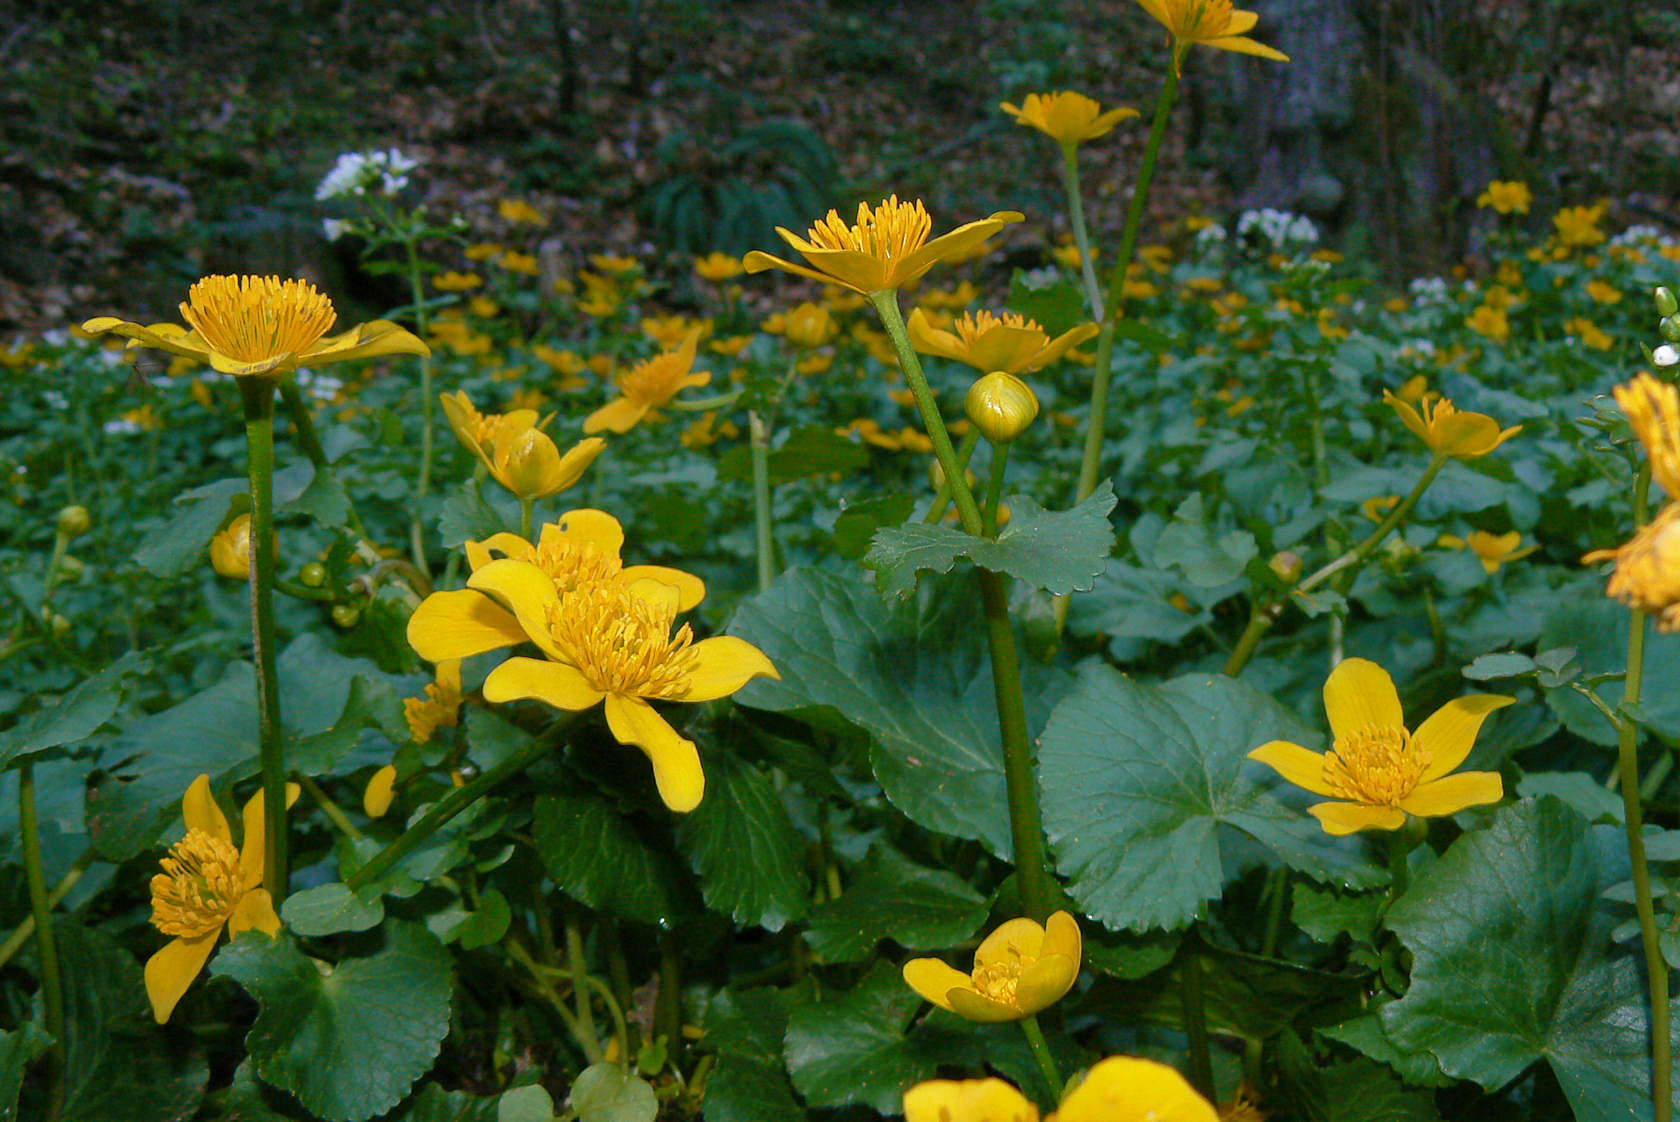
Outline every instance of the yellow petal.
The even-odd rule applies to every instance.
[[[186,330],[174,324],[162,324],[146,326],[109,317],[97,317],[84,322],[82,329],[91,334],[113,334],[130,339],[140,345],[195,359],[201,362],[209,362],[210,348],[196,332]]]
[[[922,308],[918,307],[912,310],[907,322],[907,326],[912,345],[917,352],[959,361],[965,361],[966,348],[959,337],[952,332],[934,327]]]
[[[1056,362],[1070,349],[1095,337],[1101,332],[1099,326],[1094,323],[1088,323],[1070,329],[1049,342],[1032,358],[1031,363],[1016,373],[1030,373]]]
[[[1025,1013],[1036,1013],[1057,1001],[1071,988],[1079,973],[1079,961],[1058,953],[1046,953],[1021,972],[1017,982],[1016,1003]]]
[[[1084,1081],[1063,1099],[1055,1117],[1062,1122],[1218,1122],[1218,1112],[1188,1082],[1177,1070],[1163,1063],[1131,1056],[1113,1056],[1099,1062],[1091,1068]]]
[[[905,282],[894,268],[897,262],[886,262],[870,254],[850,249],[825,249],[812,246],[801,251],[813,267],[819,271],[822,279],[843,285],[866,295],[870,293],[896,287]],[[907,262],[914,259],[913,255],[902,259]],[[910,276],[919,276],[925,269]]]
[[[620,521],[607,512],[590,508],[581,508],[564,513],[557,522],[544,526],[539,541],[543,545],[559,539],[571,544],[588,544],[611,556],[619,556],[625,538]]]
[[[411,617],[407,627],[407,638],[412,648],[424,659],[433,662],[466,657],[524,642],[527,637],[517,618],[483,593],[469,589],[433,593],[424,599]]]
[[[903,967],[903,975],[906,982],[918,994],[926,1000],[949,1011],[953,1010],[948,996],[951,991],[962,989],[973,990],[973,981],[970,975],[963,973],[941,960],[934,958],[916,958],[906,962]]]
[[[1041,952],[1045,936],[1044,928],[1029,918],[1021,917],[1006,921],[991,932],[975,950],[975,965],[979,967],[1001,964],[1011,966],[1021,957],[1037,957]]]
[[[499,532],[480,542],[470,540],[464,543],[465,552],[469,562],[469,571],[474,571],[493,560],[497,554],[507,557],[524,554],[531,545],[516,534],[509,532]]]
[[[1015,1087],[996,1077],[976,1080],[931,1080],[916,1085],[905,1092],[903,1099],[904,1122],[1040,1122],[1037,1107],[1023,1096]]]
[[[1407,812],[1420,817],[1430,817],[1450,815],[1468,807],[1498,802],[1504,795],[1501,775],[1494,772],[1464,772],[1421,783],[1411,794],[1400,800],[1400,807]]]
[[[1073,915],[1064,910],[1058,910],[1049,917],[1046,924],[1044,941],[1041,945],[1041,955],[1059,954],[1068,957],[1077,965],[1082,962],[1082,936],[1078,923]]]
[[[393,765],[387,765],[378,769],[370,779],[364,791],[363,804],[365,813],[371,818],[377,819],[387,813],[394,800],[397,771]]]
[[[586,434],[609,431],[619,434],[627,433],[648,414],[650,407],[647,403],[637,401],[627,396],[620,396],[591,413],[584,421],[583,430]]]
[[[1235,9],[1231,12],[1227,23],[1221,34],[1225,36],[1231,36],[1244,35],[1255,27],[1258,21],[1258,13],[1250,10]]]
[[[1347,802],[1325,802],[1310,807],[1309,812],[1319,819],[1328,834],[1343,836],[1367,829],[1394,830],[1405,823],[1405,812],[1394,806],[1379,806]]]
[[[272,937],[278,934],[281,928],[281,921],[273,906],[271,895],[266,888],[257,888],[246,893],[240,900],[228,921],[229,936],[236,936],[246,930],[259,930]]]
[[[1290,61],[1289,56],[1271,47],[1242,36],[1231,36],[1203,40],[1204,44],[1208,46],[1283,62]]]
[[[515,615],[523,638],[527,637],[552,658],[565,660],[549,632],[548,611],[558,605],[559,599],[553,581],[543,570],[528,562],[509,559],[493,561],[470,575],[468,587],[493,596]],[[413,627],[411,622],[411,646]]]
[[[705,584],[701,578],[677,569],[653,565],[626,566],[622,571],[623,578],[632,584],[645,580],[665,585],[677,591],[677,608],[679,612],[688,611],[701,602],[705,594]]]
[[[266,829],[263,792],[259,789],[246,803],[242,811],[243,847],[240,852],[240,865],[244,883],[248,886],[262,885],[265,878]],[[286,803],[288,808],[295,804],[301,792],[300,784],[289,782],[285,785]]]
[[[695,744],[679,735],[651,706],[641,699],[610,693],[606,699],[605,710],[609,726],[614,736],[622,743],[635,745],[643,750],[652,764],[657,788],[662,799],[671,810],[681,813],[694,809],[702,799],[704,791],[704,776]]]
[[[934,265],[950,257],[961,256],[999,232],[1006,225],[1020,222],[1025,218],[1019,211],[999,211],[986,218],[965,224],[927,243],[896,265],[893,271],[894,288],[924,274]]]
[[[336,336],[324,338],[302,353],[301,360],[312,366],[390,354],[410,354],[420,356],[431,356],[430,348],[420,339],[396,323],[385,320],[374,320]]]
[[[168,1021],[177,1003],[203,968],[220,934],[220,927],[203,935],[190,939],[178,938],[165,945],[147,961],[144,971],[145,984],[156,1023],[162,1024]]]
[[[1397,397],[1385,388],[1383,400],[1393,408],[1407,428],[1432,449],[1436,446],[1436,442],[1420,414],[1413,406]]]
[[[211,793],[209,776],[201,773],[189,786],[183,798],[183,819],[188,829],[201,830],[232,844],[233,838],[227,819]]]
[[[566,664],[515,656],[508,659],[493,670],[484,682],[483,693],[486,700],[495,703],[524,699],[540,700],[557,708],[572,711],[587,709],[601,701],[605,694],[591,685],[575,667]]]
[[[743,639],[733,636],[715,636],[694,644],[690,649],[694,666],[686,681],[687,688],[680,700],[692,702],[711,700],[733,694],[754,677],[763,676],[779,680],[781,675],[763,652]]]
[[[1325,707],[1334,737],[1340,739],[1371,725],[1403,728],[1403,714],[1396,689],[1389,674],[1374,662],[1360,658],[1346,658],[1331,671],[1323,690]]]
[[[754,250],[748,253],[743,259],[743,265],[747,273],[754,274],[772,269],[777,269],[826,283],[835,283],[835,278],[803,265],[797,264],[761,251]]]
[[[1431,761],[1420,777],[1420,782],[1426,782],[1445,775],[1460,766],[1471,752],[1476,736],[1489,713],[1514,703],[1515,699],[1507,696],[1475,694],[1449,701],[1422,723],[1413,735],[1414,746],[1430,753]]]
[[[1323,780],[1324,755],[1290,742],[1275,739],[1247,753],[1249,758],[1270,766],[1291,783],[1315,794],[1328,796],[1335,793]]]
[[[977,1023],[999,1023],[1019,1020],[1027,1015],[1027,1011],[1018,1005],[1001,1003],[969,987],[969,989],[953,989],[948,995],[951,1010],[965,1019]]]

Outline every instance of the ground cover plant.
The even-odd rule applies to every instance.
[[[1680,737],[1680,242],[1647,225],[1611,230],[1599,200],[1570,201],[1537,238],[1518,220],[1537,205],[1525,183],[1493,180],[1478,202],[1495,225],[1480,263],[1397,290],[1321,244],[1311,221],[1276,210],[1144,220],[1182,72],[1216,49],[1291,65],[1229,4],[1144,0],[1160,26],[1161,94],[1147,113],[1049,89],[1000,106],[1062,172],[1071,242],[1029,266],[1003,254],[1028,214],[942,214],[887,192],[666,277],[632,256],[544,260],[541,209],[511,196],[483,215],[438,215],[413,201],[426,166],[395,147],[344,154],[318,185],[319,216],[403,302],[357,323],[310,281],[234,273],[183,284],[178,309],[124,307],[3,350],[1,596],[0,775],[0,1115],[50,1119],[848,1119],[1660,1119],[1675,1106],[1669,971],[1680,958],[1673,743]],[[1098,246],[1088,234],[1082,155],[1128,129],[1147,131],[1119,239]]]

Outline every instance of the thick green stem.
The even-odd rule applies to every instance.
[[[748,414],[753,493],[754,498],[758,581],[760,592],[767,591],[775,579],[776,571],[774,555],[773,512],[768,468],[769,426],[756,410],[749,410]]]
[[[1096,275],[1091,243],[1082,200],[1076,144],[1067,144],[1062,147],[1063,157],[1062,172],[1068,198],[1070,222],[1081,260],[1080,265],[1088,303],[1093,319],[1101,322],[1104,312],[1104,304]]]
[[[986,537],[995,538],[997,534],[1001,491],[1006,473],[1009,450],[1009,445],[994,446],[986,496],[986,502],[983,512],[983,530]]]
[[[56,1116],[62,1103],[65,1048],[65,1024],[62,983],[51,921],[51,904],[44,876],[32,764],[26,761],[19,769],[19,815],[20,835],[32,917],[35,924],[35,938],[46,1031],[54,1038],[48,1060],[49,1070],[47,1093],[48,1117]]]
[[[282,731],[273,604],[275,573],[275,540],[272,491],[274,468],[273,422],[275,381],[259,376],[237,378],[242,395],[248,450],[251,499],[250,546],[250,588],[259,725],[258,732],[265,822],[263,883],[278,904],[287,895],[287,776]]]
[[[1191,1070],[1190,1081],[1197,1091],[1212,1103],[1215,1097],[1210,1045],[1206,1021],[1201,958],[1199,947],[1193,934],[1183,950],[1180,974],[1180,986],[1182,1026],[1187,1038]]]
[[[519,500],[521,509],[520,536],[528,541],[532,540],[533,524],[533,513],[534,501],[530,496],[520,495]]]
[[[416,822],[344,881],[348,888],[356,890],[379,878],[466,808],[508,779],[519,773],[551,749],[553,738],[546,734],[533,738],[523,747],[464,785],[447,793]],[[561,728],[570,723],[562,721]]]
[[[936,524],[942,520],[950,504],[952,492],[947,481],[942,478],[929,508],[923,520],[927,524]],[[965,472],[980,438],[979,429],[971,427],[957,448],[957,457]]]
[[[1639,724],[1626,714],[1626,707],[1638,707],[1642,694],[1647,616],[1638,608],[1631,610],[1631,626],[1627,660],[1623,714],[1618,723],[1618,764],[1628,846],[1651,1003],[1651,1051],[1653,1063],[1653,1101],[1655,1122],[1670,1122],[1672,1114],[1672,1046],[1670,1030],[1669,973],[1660,944],[1642,828],[1643,822],[1638,765]],[[1650,473],[1648,466],[1641,470],[1634,492],[1636,525],[1645,524]]]
[[[72,867],[50,891],[47,898],[48,908],[56,907],[82,877],[95,859],[95,850],[89,849],[78,858]],[[31,915],[25,917],[0,946],[0,968],[4,967],[31,938],[36,928],[35,917]]]
[[[1035,1014],[1029,1014],[1019,1022],[1050,1093],[1052,1109],[1059,1104],[1063,1086],[1063,1082],[1057,1065]]]
[[[663,932],[659,940],[659,982],[654,1011],[654,1038],[665,1037],[669,1055],[675,1057],[682,1043],[681,962],[680,944],[674,932]]]
[[[422,572],[429,572],[425,555],[423,531],[423,504],[428,494],[433,453],[434,414],[436,403],[433,391],[432,368],[430,354],[420,356],[423,411],[421,453],[417,474],[415,508],[411,524],[412,561]],[[408,269],[417,334],[423,338],[428,328],[417,242],[411,235],[405,242]]]

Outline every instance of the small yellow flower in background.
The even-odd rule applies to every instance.
[[[487,261],[505,252],[505,248],[502,244],[493,242],[480,242],[467,245],[463,252],[466,260],[477,263]]]
[[[1495,273],[1495,279],[1499,285],[1504,286],[1508,289],[1521,289],[1524,285],[1524,277],[1520,268],[1516,263],[1510,260],[1501,261]]]
[[[478,274],[469,272],[445,271],[432,278],[432,285],[436,290],[444,292],[459,292],[472,290],[483,286],[485,280]]]
[[[404,699],[404,717],[415,743],[421,745],[428,744],[439,727],[453,728],[458,726],[459,711],[463,698],[461,682],[461,659],[446,659],[437,664],[434,682],[426,686],[423,697]]]
[[[232,579],[249,580],[250,550],[250,513],[244,513],[237,516],[224,528],[214,535],[210,543],[210,557],[213,569],[220,575]]]
[[[615,276],[622,276],[634,273],[642,267],[638,259],[629,256],[609,254],[590,254],[589,261],[593,267],[603,273]]]
[[[970,281],[964,280],[951,289],[931,289],[921,294],[918,299],[919,305],[930,310],[943,309],[962,309],[973,303],[981,294],[979,288]]]
[[[1513,703],[1515,698],[1475,693],[1446,703],[1413,732],[1406,730],[1398,694],[1388,673],[1369,659],[1349,658],[1339,663],[1326,680],[1323,697],[1334,740],[1330,752],[1321,754],[1288,741],[1271,741],[1248,753],[1249,758],[1265,763],[1294,785],[1331,799],[1308,808],[1329,834],[1344,835],[1367,829],[1395,830],[1405,824],[1408,814],[1423,817],[1448,816],[1468,807],[1496,802],[1504,796],[1501,777],[1495,772],[1452,773],[1468,756],[1487,714]]]
[[[895,194],[874,207],[860,202],[855,223],[847,224],[834,209],[811,227],[805,239],[780,226],[776,232],[810,263],[807,267],[755,250],[745,256],[743,263],[749,274],[776,268],[816,280],[836,283],[864,295],[896,289],[926,274],[935,264],[980,245],[1007,225],[1024,219],[1020,212],[1004,211],[964,225],[929,242],[931,220],[920,200],[900,203]]]
[[[731,420],[724,419],[720,422],[718,412],[714,410],[705,413],[685,427],[680,438],[685,447],[696,449],[712,445],[720,438],[735,438],[739,436],[739,427]]]
[[[540,274],[540,264],[537,256],[524,254],[513,251],[507,251],[499,257],[496,263],[508,271],[530,276],[536,276]]]
[[[1659,630],[1665,632],[1680,631],[1680,502],[1669,502],[1651,522],[1638,530],[1634,537],[1617,549],[1592,551],[1581,559],[1586,565],[1610,559],[1616,562],[1607,587],[1607,595],[1656,618]]]
[[[1415,404],[1421,401],[1429,394],[1427,376],[1420,374],[1408,379],[1394,394],[1397,399],[1408,404]]]
[[[1483,303],[1477,307],[1466,321],[1466,326],[1481,335],[1501,344],[1509,340],[1510,330],[1508,315],[1504,308],[1496,306],[1492,303]]]
[[[1574,317],[1564,323],[1564,330],[1580,340],[1583,344],[1601,351],[1607,351],[1614,348],[1615,340],[1590,320],[1583,317]]]
[[[260,376],[276,378],[306,364],[311,366],[398,353],[427,355],[431,352],[422,341],[392,321],[374,320],[334,336],[325,336],[337,318],[331,300],[306,281],[251,275],[218,275],[201,278],[190,287],[187,300],[178,307],[189,328],[163,323],[148,326],[101,316],[84,322],[82,329],[91,334],[114,334],[131,340],[129,346],[151,347],[207,363],[220,372],[241,377]]]
[[[578,276],[585,286],[585,295],[578,303],[578,309],[595,318],[604,318],[617,312],[624,302],[625,296],[622,288],[615,278],[581,270]]]
[[[1513,531],[1497,535],[1481,530],[1474,530],[1467,539],[1450,534],[1441,534],[1437,543],[1443,547],[1461,550],[1468,549],[1475,553],[1487,573],[1494,574],[1503,564],[1528,556],[1539,547],[1533,544],[1519,549],[1521,532]]]
[[[813,348],[827,344],[838,332],[840,327],[827,307],[806,301],[785,312],[780,325],[781,332],[788,342],[798,347]]]
[[[1493,180],[1476,201],[1478,208],[1491,209],[1502,215],[1529,213],[1533,198],[1531,191],[1525,182]]]
[[[711,379],[710,372],[692,370],[700,333],[698,329],[690,332],[677,351],[661,353],[614,377],[621,395],[586,418],[582,429],[591,434],[604,430],[620,433],[626,432],[645,419],[659,417],[657,411],[685,388],[707,385]]]
[[[817,352],[802,358],[795,363],[795,369],[800,375],[811,376],[825,373],[833,366],[834,356],[831,352]]]
[[[753,335],[738,335],[708,341],[707,348],[710,352],[729,358],[737,357],[752,343]]]
[[[447,418],[457,437],[487,468],[499,483],[524,499],[546,498],[572,486],[606,446],[604,440],[592,437],[582,440],[562,455],[553,440],[536,427],[537,416],[533,410],[523,409],[504,414],[481,415],[463,391],[439,396]]]
[[[227,819],[211,794],[209,775],[200,774],[188,788],[181,803],[187,833],[161,861],[162,872],[151,879],[152,924],[173,940],[147,960],[144,980],[157,1024],[167,1023],[177,1003],[205,964],[224,926],[232,937],[253,928],[275,936],[282,926],[270,893],[264,886],[264,802],[260,791],[249,800],[243,810],[244,848],[235,848]],[[298,784],[285,785],[288,807],[299,797]]]
[[[1449,399],[1423,400],[1420,404],[1421,412],[1385,389],[1384,401],[1394,409],[1405,425],[1438,455],[1472,458],[1487,454],[1521,431],[1521,425],[1501,429],[1497,421],[1485,414],[1458,410]]]
[[[905,1092],[903,1102],[904,1122],[1040,1122],[1039,1109],[1012,1085],[996,1077],[976,1080],[931,1080],[915,1085]]]
[[[363,795],[363,809],[369,818],[376,819],[383,817],[389,810],[395,799],[395,785],[398,774],[395,765],[385,765],[376,770],[370,778]]]
[[[1212,1105],[1192,1088],[1183,1075],[1169,1065],[1152,1060],[1127,1056],[1111,1056],[1094,1064],[1082,1082],[1067,1095],[1046,1122],[1219,1122],[1219,1116]]]
[[[1137,251],[1138,260],[1133,265],[1134,269],[1140,264],[1146,266],[1153,271],[1159,273],[1169,272],[1175,255],[1172,247],[1162,244],[1152,244],[1139,247]]]
[[[913,958],[902,967],[905,981],[925,999],[968,1020],[985,1023],[1020,1020],[1051,1005],[1069,991],[1078,976],[1082,959],[1082,941],[1078,924],[1067,911],[1053,913],[1044,927],[1027,918],[1010,919],[990,933],[975,950],[973,971],[966,974],[935,958]]]
[[[1168,30],[1173,38],[1173,64],[1175,73],[1179,70],[1182,57],[1194,44],[1286,62],[1290,59],[1280,51],[1245,37],[1258,21],[1257,13],[1234,8],[1230,0],[1138,0],[1139,4]]]
[[[1136,110],[1128,107],[1119,107],[1103,113],[1097,101],[1077,92],[1062,91],[1043,94],[1033,93],[1026,95],[1020,108],[1005,101],[999,107],[1022,125],[1038,129],[1066,148],[1072,148],[1084,141],[1097,138],[1111,131],[1119,122],[1140,116]]]
[[[1371,521],[1380,523],[1386,516],[1387,512],[1397,506],[1400,500],[1400,495],[1388,495],[1384,496],[1374,496],[1365,500],[1361,504],[1361,512]]]
[[[518,224],[525,224],[541,227],[548,225],[548,218],[526,201],[514,198],[503,198],[498,203],[497,209],[501,219]]]
[[[1622,301],[1624,294],[1614,286],[1596,277],[1589,280],[1586,285],[1586,290],[1589,296],[1596,302],[1606,304],[1615,304]]]
[[[711,333],[712,325],[710,320],[699,320],[680,314],[645,317],[640,322],[640,330],[664,350],[676,350],[690,334],[697,331],[702,339]]]
[[[1051,247],[1050,251],[1052,258],[1066,269],[1079,269],[1083,263],[1083,255],[1078,245],[1072,242]],[[1100,252],[1100,246],[1091,246],[1091,255],[1093,262],[1098,259]]]
[[[501,305],[493,299],[481,296],[474,296],[468,302],[467,308],[471,314],[482,319],[493,319],[498,315],[501,309]]]
[[[1605,236],[1599,226],[1605,210],[1603,203],[1592,206],[1574,206],[1561,209],[1552,218],[1559,242],[1565,247],[1588,247],[1604,243]]]
[[[563,376],[579,375],[589,368],[583,357],[575,350],[553,348],[543,344],[535,344],[530,349],[535,357],[552,368]]]
[[[1033,372],[1058,360],[1071,348],[1096,336],[1100,328],[1094,323],[1073,328],[1052,340],[1038,323],[1013,312],[999,316],[985,310],[965,314],[955,322],[953,332],[935,328],[926,314],[916,308],[910,315],[907,326],[913,346],[920,352],[964,363],[982,372],[1001,371],[1016,375]]]
[[[714,251],[706,256],[694,258],[694,272],[703,279],[714,282],[718,282],[731,279],[742,274],[744,270],[741,261],[738,257],[718,251]]]

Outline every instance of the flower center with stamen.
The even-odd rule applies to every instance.
[[[166,935],[195,938],[217,930],[228,920],[246,890],[238,851],[230,842],[195,827],[161,859],[162,873],[152,877],[153,924]]]
[[[995,327],[1000,327],[1034,331],[1043,334],[1043,329],[1036,321],[1029,319],[1018,313],[1006,313],[1000,316],[986,310],[966,313],[954,323],[954,331],[963,343],[972,346],[978,338]]]
[[[1025,955],[1017,948],[1011,947],[1009,951],[1010,960],[981,965],[977,963],[971,975],[977,992],[1002,1004],[1012,1005],[1016,1003],[1019,980],[1022,973],[1037,960],[1033,957]]]
[[[428,744],[439,727],[453,728],[458,726],[462,692],[441,682],[432,682],[425,687],[423,698],[404,698],[405,720],[417,744]]]
[[[676,609],[675,599],[657,601],[643,598],[617,582],[583,586],[547,611],[551,637],[593,688],[613,694],[679,700],[688,692],[696,661],[690,646],[693,636],[687,623],[671,635]]]
[[[1335,741],[1332,752],[1325,756],[1323,779],[1337,797],[1369,805],[1394,805],[1414,791],[1432,758],[1430,753],[1417,747],[1410,734],[1402,727],[1373,723]]]
[[[1185,24],[1180,33],[1187,38],[1198,39],[1215,37],[1223,33],[1230,23],[1233,9],[1232,0],[1200,0],[1185,11]]]
[[[602,550],[591,542],[551,540],[534,546],[516,559],[534,564],[551,578],[562,600],[584,587],[618,582],[623,568],[622,561],[617,555]]]
[[[205,277],[190,286],[188,301],[180,306],[181,315],[216,352],[240,362],[255,363],[303,352],[319,340],[335,322],[336,315],[330,299],[304,280],[246,275]]]
[[[821,249],[858,251],[881,261],[895,261],[909,256],[924,244],[931,229],[931,220],[920,200],[909,203],[900,202],[895,195],[873,208],[866,203],[859,203],[856,224],[849,225],[833,210],[810,229],[807,240]]]
[[[641,362],[628,371],[618,375],[615,380],[624,396],[640,404],[661,405],[671,399],[680,389],[682,380],[689,374],[689,367],[678,354],[665,353]]]

